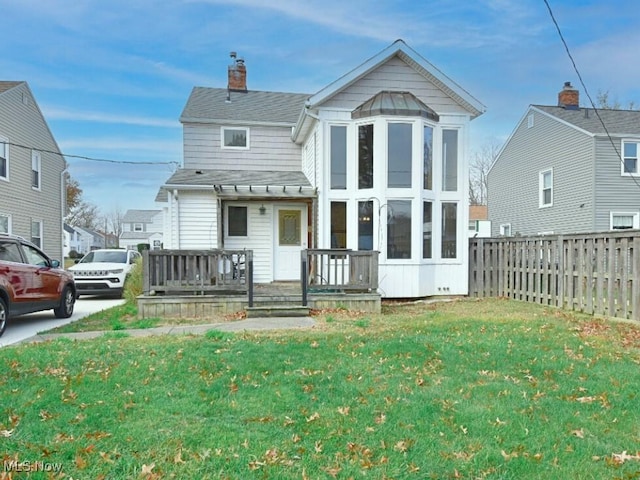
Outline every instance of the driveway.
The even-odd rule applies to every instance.
[[[9,320],[8,324],[4,333],[0,338],[0,347],[16,343],[24,339],[35,335],[39,332],[45,331],[78,320],[96,312],[124,303],[124,299],[115,299],[106,297],[92,296],[83,296],[76,301],[73,315],[69,318],[65,319],[57,319],[51,310],[25,315]]]

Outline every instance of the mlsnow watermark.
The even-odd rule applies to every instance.
[[[33,462],[29,461],[5,460],[3,463],[3,472],[47,472],[58,473],[62,471],[63,465],[62,463],[57,463],[38,461]]]

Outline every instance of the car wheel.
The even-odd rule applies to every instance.
[[[69,318],[73,314],[74,306],[76,298],[74,293],[72,289],[67,286],[64,290],[61,299],[59,307],[54,309],[54,313],[57,318]]]
[[[4,333],[6,326],[8,314],[6,305],[3,299],[1,297],[0,299],[0,337]]]

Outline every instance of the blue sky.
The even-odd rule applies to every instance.
[[[472,123],[472,150],[477,151],[484,145],[504,142],[530,104],[555,104],[563,82],[570,81],[581,90],[581,104],[588,102],[543,0],[376,0],[0,0],[3,30],[0,52],[0,80],[27,80],[63,153],[132,163],[106,163],[69,158],[70,171],[84,190],[84,199],[98,206],[105,213],[115,208],[156,208],[154,198],[159,186],[173,173],[168,162],[182,162],[180,114],[193,86],[225,87],[230,50],[246,60],[248,89],[314,93],[400,38],[488,107],[486,113]],[[548,0],[593,99],[599,91],[608,91],[611,99],[640,104],[640,35],[637,0]],[[159,162],[152,166],[136,162]]]

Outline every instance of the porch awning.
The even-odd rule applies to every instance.
[[[380,92],[353,110],[351,114],[351,119],[358,119],[380,115],[401,116],[412,116],[426,118],[438,122],[439,118],[438,114],[411,93],[402,91],[380,91]]]
[[[181,169],[175,172],[160,189],[156,197],[157,202],[167,202],[167,192],[173,190],[210,190],[216,193],[218,197],[230,199],[248,199],[263,200],[287,198],[315,198],[318,190],[312,186],[302,171],[261,171],[201,169],[203,170]]]

